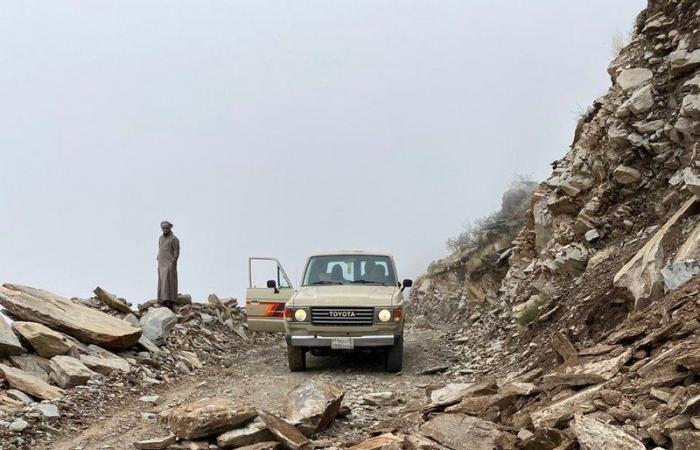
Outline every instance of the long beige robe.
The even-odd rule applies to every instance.
[[[177,261],[179,257],[180,249],[179,239],[172,233],[167,236],[161,236],[159,239],[158,266],[158,300],[174,302],[177,298],[178,288]]]

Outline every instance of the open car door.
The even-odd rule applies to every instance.
[[[249,262],[249,284],[246,294],[246,308],[248,328],[255,331],[284,332],[284,310],[286,302],[290,299],[294,292],[293,287],[284,269],[276,258],[250,257]]]

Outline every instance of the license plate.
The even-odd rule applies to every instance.
[[[337,338],[331,338],[331,349],[350,349],[348,350],[354,349],[354,345],[353,338],[347,337],[341,337]]]

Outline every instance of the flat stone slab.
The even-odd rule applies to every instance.
[[[0,364],[0,371],[4,376],[10,386],[37,398],[44,400],[55,400],[61,398],[65,393],[62,389],[51,385],[37,377],[21,370]]]
[[[0,289],[0,304],[14,316],[25,321],[37,322],[74,337],[83,342],[96,344],[110,349],[125,349],[135,344],[141,335],[141,330],[132,326],[127,322],[94,309],[77,304],[65,298],[44,290],[13,284],[5,284]]]
[[[101,374],[106,375],[114,371],[118,371],[124,373],[129,373],[131,369],[129,362],[120,357],[101,357],[89,355],[80,355],[80,362],[90,369]]]
[[[592,401],[599,393],[603,389],[603,385],[597,385],[578,392],[571,396],[547,405],[543,406],[531,413],[531,418],[535,428],[553,427],[561,420],[572,416],[575,408],[579,405]]]
[[[107,306],[117,311],[122,312],[126,314],[133,313],[130,307],[121,299],[98,286],[93,291],[94,293],[101,302]]]
[[[261,421],[256,421],[243,427],[234,429],[226,432],[218,436],[216,441],[218,446],[222,448],[236,448],[244,446],[251,445],[262,442],[271,441],[275,438],[265,424]]]
[[[0,356],[10,356],[21,355],[24,350],[16,335],[14,333],[11,327],[2,315],[0,318]]]
[[[552,387],[561,385],[578,386],[601,383],[612,379],[619,371],[621,367],[631,359],[633,351],[632,349],[628,349],[621,354],[615,357],[601,360],[594,360],[575,365],[562,367],[554,372],[543,377],[542,382],[545,386]]]
[[[73,346],[69,339],[61,333],[55,331],[42,324],[33,322],[21,321],[12,323],[12,328],[25,339],[26,339],[39,356],[47,358],[68,353]]]
[[[282,419],[266,411],[263,410],[259,411],[259,416],[275,437],[280,442],[287,448],[291,450],[311,450],[312,447],[310,442],[307,437],[302,434],[298,429]]]
[[[603,449],[618,450],[645,450],[646,448],[644,444],[635,438],[629,435],[619,428],[605,424],[591,417],[577,415],[572,428],[578,440],[581,450],[599,450]]]
[[[158,450],[167,449],[171,445],[175,443],[177,439],[176,436],[171,434],[171,435],[134,442],[134,448],[141,450]]]
[[[194,439],[219,434],[245,424],[254,419],[257,415],[255,408],[245,404],[235,402],[226,398],[207,398],[186,403],[174,409],[168,419],[168,426],[175,435],[184,439]]]
[[[443,414],[433,418],[420,427],[420,433],[453,450],[492,450],[496,448],[496,440],[501,433],[501,431],[495,423],[466,415],[460,414]]]

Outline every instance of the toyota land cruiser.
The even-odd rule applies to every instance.
[[[398,283],[393,257],[385,254],[358,252],[340,252],[310,256],[307,261],[299,289],[295,291],[284,270],[275,258],[249,258],[249,288],[247,292],[247,307],[248,325],[251,330],[285,331],[289,367],[291,371],[302,371],[306,369],[306,354],[310,353],[317,356],[355,350],[378,350],[383,352],[387,372],[398,372],[402,369],[403,346],[403,329],[405,314],[403,290],[412,285],[412,280],[406,279]],[[268,280],[264,288],[255,286],[252,274],[252,263],[261,259],[276,265],[276,279]]]

